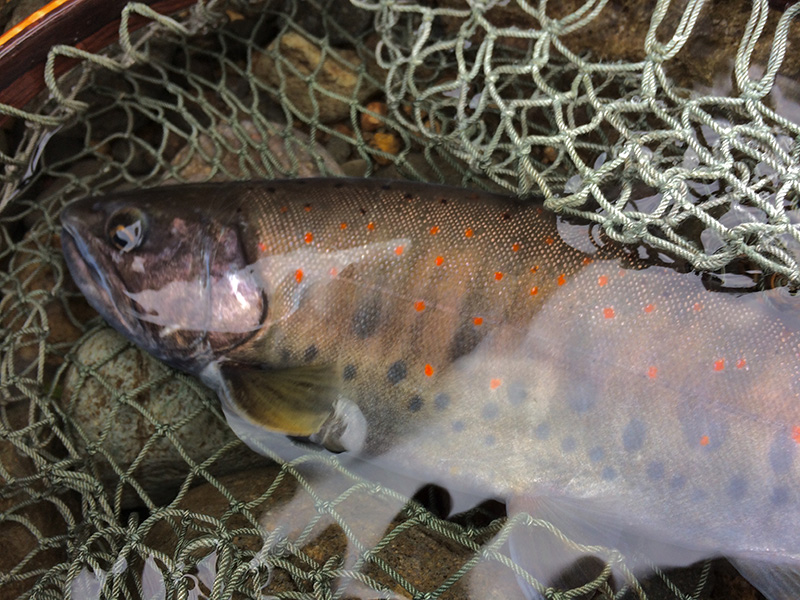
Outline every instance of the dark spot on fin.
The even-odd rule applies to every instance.
[[[316,357],[318,353],[316,346],[312,344],[305,349],[303,357],[305,362],[309,362],[313,361]]]
[[[220,366],[220,372],[225,384],[225,394],[242,415],[257,425],[293,436],[308,436],[317,432],[332,412],[338,393],[338,373],[335,365],[313,365],[281,369],[265,369],[259,366],[241,365],[234,363],[225,363]]]
[[[398,360],[391,364],[387,371],[387,380],[394,386],[407,377],[407,368],[405,362],[402,360]]]
[[[376,295],[364,299],[360,304],[353,315],[352,322],[353,333],[358,337],[363,339],[369,337],[374,334],[380,323],[381,317],[381,304],[380,297]]]

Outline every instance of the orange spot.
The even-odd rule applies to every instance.
[[[304,237],[305,242],[307,243],[311,243],[313,240],[313,236],[311,232],[307,232]]]
[[[538,294],[539,288],[538,290],[538,286],[533,286],[530,291],[530,295],[534,296]]]
[[[725,360],[723,359],[719,359],[714,362],[714,366],[713,367],[715,371],[720,371],[724,370],[725,366]]]
[[[612,307],[608,307],[603,309],[603,314],[606,319],[611,319],[615,317],[615,312],[613,308]]]
[[[301,269],[297,269],[295,273],[295,278],[298,283],[302,282],[303,277],[304,273]]]
[[[495,272],[494,276],[497,281],[502,280],[503,276],[503,273],[501,272]]]
[[[592,259],[588,257],[585,257],[582,262],[584,266],[585,265],[589,265],[592,261]]]
[[[598,277],[598,285],[602,287],[603,286],[605,286],[608,282],[608,277],[604,275],[602,275]]]
[[[564,285],[566,282],[565,274],[560,274],[557,281],[559,286]]]
[[[538,271],[539,267],[538,265],[533,267],[530,270],[531,273],[536,273]]]
[[[512,251],[517,252],[519,251],[520,247],[519,243],[515,243],[513,244],[512,245]]]
[[[644,311],[649,314],[653,312],[655,308],[654,303],[653,305],[652,303],[645,306]]]
[[[259,242],[258,247],[261,252],[265,252],[267,251],[267,247],[265,243],[261,242]]]
[[[708,436],[707,435],[703,435],[700,439],[700,445],[702,446],[706,446],[708,445],[710,441]]]
[[[621,270],[618,272],[618,276],[620,277],[624,277],[626,274],[627,273],[623,270]]]
[[[438,232],[439,234],[440,229],[438,226],[435,226],[430,229],[430,234],[432,235],[436,235]]]
[[[650,366],[648,370],[648,377],[654,380],[657,376],[658,368],[654,366]]]
[[[419,301],[415,303],[415,307],[416,311],[420,312],[425,310],[425,305],[424,301]]]
[[[501,385],[502,381],[499,379],[491,379],[490,384],[490,388],[494,390],[495,389],[496,389]]]
[[[367,225],[367,229],[371,231],[375,229],[375,226],[373,222],[369,222]]]
[[[744,358],[737,360],[736,367],[738,369],[742,369],[746,367],[746,359],[742,359]]]
[[[306,212],[310,212],[311,210],[311,206],[310,204],[306,204],[304,207],[304,208]]]
[[[698,302],[695,302],[693,306],[693,310],[696,312],[698,312],[702,310],[702,304]]]
[[[396,247],[395,252],[398,256],[403,254],[404,248],[405,247],[401,245],[401,246]]]
[[[434,371],[433,367],[429,364],[425,364],[425,375],[429,377],[433,375]]]
[[[435,264],[440,267],[443,263],[443,259],[444,260],[442,256],[437,256],[435,260]]]
[[[341,223],[340,224],[340,228],[341,230],[345,230],[347,227],[347,223],[343,222]]]
[[[467,228],[465,231],[465,237],[469,238],[473,237],[474,233],[472,228]]]
[[[545,241],[546,244],[551,245],[554,243],[554,239],[553,238],[548,236]]]
[[[483,321],[484,320],[480,317],[476,317],[473,319],[473,323],[477,326],[478,326],[482,325]]]
[[[286,206],[281,206],[280,208],[280,212],[282,213],[286,213],[288,211],[288,207]]]
[[[792,430],[792,438],[796,443],[800,444],[800,426],[794,426]]]
[[[330,270],[330,273],[331,277],[336,277],[338,274],[338,270],[334,267],[333,266]]]

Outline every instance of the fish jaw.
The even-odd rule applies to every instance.
[[[62,227],[61,244],[65,262],[74,281],[89,303],[113,328],[132,342],[144,346],[149,352],[160,355],[156,344],[147,344],[147,335],[135,317],[131,301],[123,295],[115,294],[107,275],[113,267],[111,261],[106,259],[102,253],[90,247],[94,238],[88,234],[89,225],[84,217],[67,208],[61,213]]]

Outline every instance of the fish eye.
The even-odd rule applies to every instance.
[[[146,222],[143,213],[137,209],[129,208],[122,208],[114,213],[109,219],[106,227],[109,240],[116,248],[123,252],[129,252],[139,247],[144,240],[146,227]]]

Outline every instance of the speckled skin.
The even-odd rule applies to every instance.
[[[259,366],[276,371],[308,365],[331,365],[338,395],[356,405],[366,421],[366,434],[356,451],[379,463],[423,480],[504,498],[564,498],[583,522],[603,521],[609,528],[751,562],[797,564],[800,559],[800,534],[795,526],[800,502],[797,451],[800,436],[798,300],[781,289],[739,294],[708,291],[699,277],[638,260],[635,252],[591,240],[589,228],[563,223],[537,205],[500,196],[414,183],[349,180],[300,180],[152,190],[76,204],[65,213],[65,255],[77,281],[89,299],[121,331],[162,358],[197,375],[209,364]],[[107,219],[130,203],[147,216],[147,230],[140,246],[122,253],[108,243]],[[793,584],[766,589],[757,570],[747,573],[775,600]],[[105,285],[94,284],[87,265],[108,275]],[[658,563],[674,560],[655,549],[649,556]],[[592,542],[614,543],[600,533]],[[179,245],[183,250],[165,255],[164,249]]]

